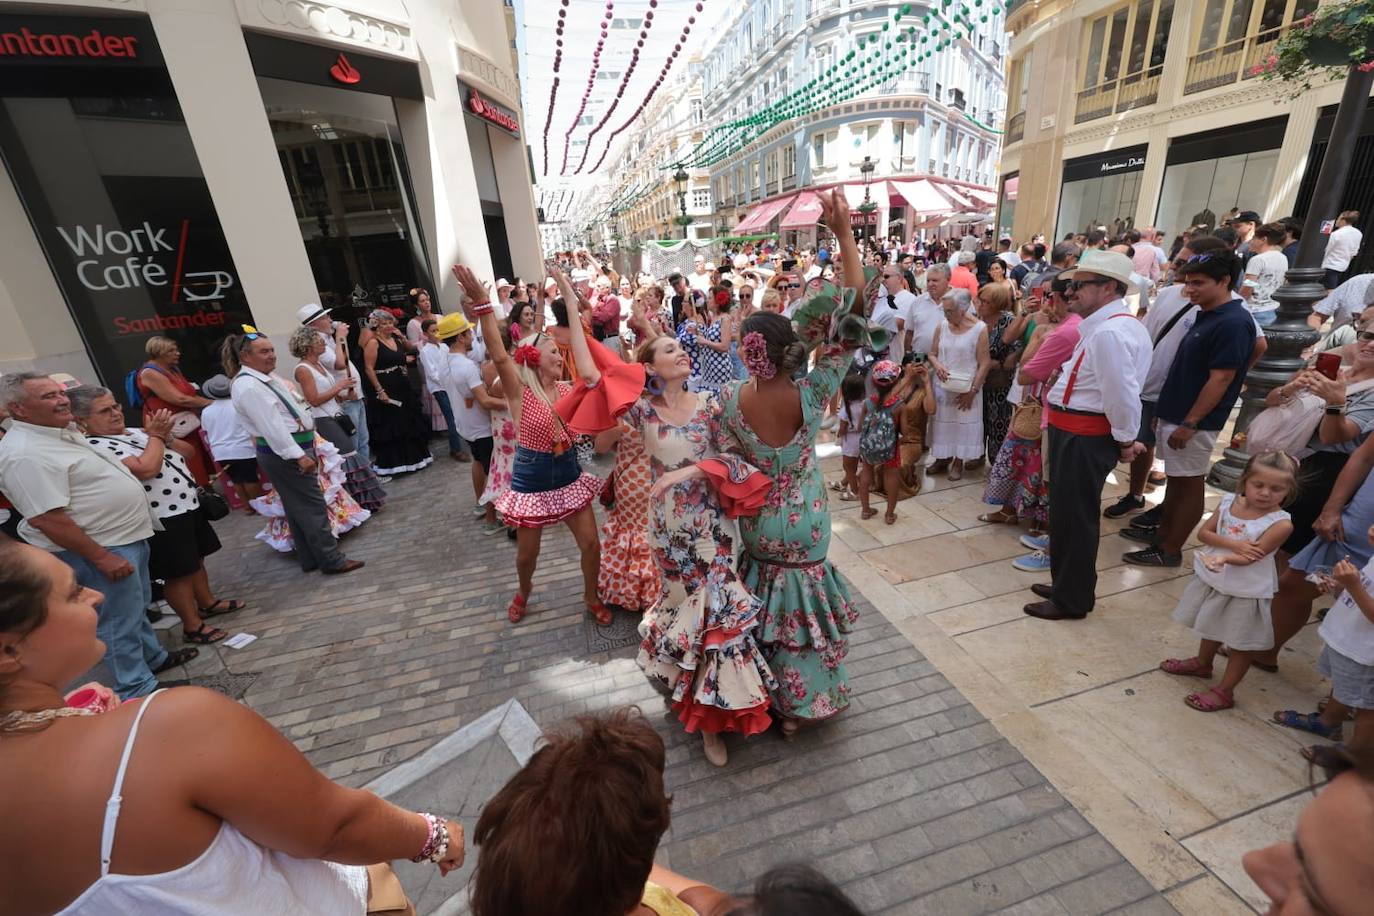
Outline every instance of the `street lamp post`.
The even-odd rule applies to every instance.
[[[681,163],[676,163],[676,171],[673,176],[676,186],[680,214],[675,221],[682,227],[684,240],[688,237],[687,227],[690,221],[686,213],[686,202],[688,175]]]
[[[1272,295],[1279,304],[1275,322],[1264,329],[1269,348],[1248,374],[1241,409],[1236,421],[1232,444],[1207,475],[1209,484],[1233,492],[1249,456],[1243,436],[1253,416],[1262,409],[1268,392],[1285,383],[1306,365],[1301,353],[1318,339],[1318,332],[1306,324],[1314,304],[1326,295],[1321,266],[1326,236],[1320,231],[1324,220],[1336,217],[1349,175],[1357,137],[1374,80],[1374,71],[1351,65],[1307,212],[1294,266],[1287,271],[1284,284]]]
[[[877,209],[877,205],[871,200],[870,189],[876,165],[867,154],[860,166],[861,177],[864,190],[864,200],[858,207],[863,219],[863,225],[862,234],[868,235],[868,224],[872,213]]]

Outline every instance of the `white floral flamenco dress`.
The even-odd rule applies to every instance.
[[[361,525],[370,518],[372,513],[357,503],[346,489],[347,477],[344,460],[333,445],[317,434],[315,438],[315,452],[319,470],[318,477],[330,524],[331,533],[337,538]],[[267,520],[267,525],[254,536],[278,551],[285,553],[294,550],[294,542],[280,499],[274,490],[270,490],[263,496],[250,501],[252,508]]]

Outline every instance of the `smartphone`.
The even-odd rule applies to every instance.
[[[780,266],[783,273],[791,273],[796,269],[797,261],[794,259],[787,259],[782,261]]]
[[[1341,363],[1341,358],[1338,353],[1330,352],[1325,352],[1317,355],[1315,366],[1316,371],[1330,379],[1334,380],[1337,379]]]

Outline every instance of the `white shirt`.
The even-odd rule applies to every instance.
[[[903,352],[903,345],[901,337],[898,333],[898,322],[903,316],[905,311],[903,297],[915,298],[904,289],[893,296],[896,307],[889,307],[886,288],[881,288],[872,309],[870,324],[888,330],[890,337],[888,351],[890,359],[900,363]]]
[[[335,383],[348,376],[357,379],[361,378],[355,363],[350,358],[346,360],[345,369],[335,369],[337,354],[334,338],[330,335],[321,333],[325,343],[325,348],[320,358],[321,364],[330,371]],[[341,395],[344,400],[361,400],[363,396],[361,382],[348,391]]]
[[[1374,626],[1365,615],[1347,592],[1343,592],[1330,609],[1318,630],[1319,635],[1332,650],[1363,665],[1374,666]],[[1374,559],[1361,570],[1361,580],[1366,590],[1374,592]]]
[[[933,338],[936,330],[944,319],[943,309],[927,292],[917,296],[912,296],[906,313],[902,316],[906,331],[912,334],[910,353],[929,353],[933,344]]]
[[[1007,267],[1009,271],[1021,262],[1019,255],[1014,251],[1008,251],[1004,252],[1000,252],[997,256]]]
[[[426,340],[420,348],[419,359],[426,389],[430,394],[446,390],[446,380],[448,369],[448,348]]]
[[[57,509],[64,509],[77,527],[98,544],[107,548],[135,543],[149,538],[161,527],[151,513],[142,483],[112,454],[96,451],[74,427],[60,429],[26,423],[15,419],[0,444],[0,487],[26,521],[19,523],[19,534],[32,545],[54,553],[64,550],[31,525],[27,520]]]
[[[217,399],[205,407],[200,414],[201,425],[207,436],[211,453],[215,460],[221,462],[229,460],[256,459],[256,451],[251,436],[243,426],[231,399]]]
[[[710,272],[697,273],[694,271],[687,276],[688,284],[691,289],[698,290],[704,294],[710,292],[711,282]]]
[[[1340,284],[1325,297],[1313,306],[1313,311],[1319,314],[1331,317],[1335,326],[1345,324],[1366,307],[1370,284],[1374,279],[1374,272],[1354,276]]]
[[[447,364],[446,385],[459,434],[466,440],[471,441],[492,436],[490,413],[476,401],[473,389],[483,384],[478,364],[464,354],[450,351],[445,354]]]
[[[306,405],[301,404],[289,387],[274,376],[270,376],[244,366],[231,384],[232,401],[246,430],[252,435],[264,439],[273,453],[284,460],[296,460],[305,454],[304,449],[292,439],[292,433],[314,429],[314,422]]]
[[[1151,363],[1151,339],[1144,325],[1132,316],[1124,300],[1118,299],[1100,308],[1079,324],[1080,339],[1074,350],[1062,365],[1059,378],[1047,399],[1054,406],[1105,415],[1110,423],[1113,440],[1123,443],[1133,442],[1139,430],[1141,410],[1140,393]],[[1065,390],[1081,353],[1085,355],[1078,369],[1070,403],[1064,404]]]
[[[1280,249],[1269,249],[1252,257],[1246,266],[1243,286],[1251,289],[1244,304],[1252,313],[1263,313],[1275,311],[1279,305],[1273,298],[1273,294],[1282,284],[1288,268],[1288,262]]]
[[[1328,238],[1321,266],[1324,269],[1343,271],[1347,269],[1354,257],[1358,254],[1362,239],[1362,233],[1357,228],[1347,225],[1335,229]]]

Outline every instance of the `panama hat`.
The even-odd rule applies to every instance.
[[[314,321],[322,317],[326,317],[331,313],[332,309],[325,309],[317,303],[307,303],[299,308],[297,312],[298,323],[302,326],[307,326]]]
[[[1088,274],[1111,278],[1129,286],[1132,282],[1133,265],[1130,257],[1121,252],[1090,250],[1083,254],[1074,270],[1064,272],[1059,276],[1078,281]]]
[[[231,397],[231,381],[223,374],[218,374],[206,380],[201,386],[201,390],[206,396],[216,399],[225,399]]]
[[[453,313],[441,316],[435,327],[435,336],[441,340],[447,340],[471,329],[474,325],[461,313]]]

